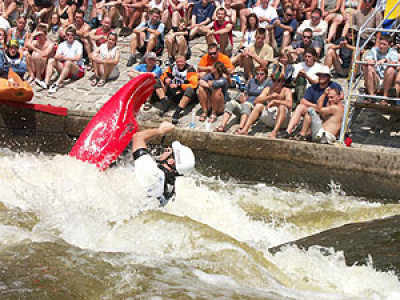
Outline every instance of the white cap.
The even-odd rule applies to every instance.
[[[331,76],[330,68],[328,66],[322,65],[316,73],[317,76],[321,74],[323,74]]]
[[[172,148],[173,150],[176,167],[177,172],[182,175],[184,175],[188,174],[193,171],[195,164],[195,157],[193,151],[188,147],[183,145],[178,141],[174,141],[172,144]]]

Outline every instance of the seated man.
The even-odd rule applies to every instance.
[[[43,89],[47,89],[50,83],[54,70],[55,68],[59,74],[59,76],[55,83],[51,86],[49,90],[49,94],[53,94],[57,92],[61,86],[65,79],[69,78],[75,80],[83,77],[85,73],[84,65],[82,57],[83,53],[83,46],[79,41],[75,40],[76,34],[76,30],[70,26],[66,31],[66,41],[62,42],[58,47],[56,53],[54,57],[49,59],[48,61],[45,79],[45,81],[36,81]]]
[[[161,81],[164,85],[164,89],[167,97],[163,101],[163,106],[160,112],[160,116],[163,116],[168,109],[171,100],[179,105],[178,106],[172,117],[172,123],[177,124],[182,110],[192,101],[196,100],[196,91],[198,84],[198,75],[193,66],[186,64],[186,56],[177,56],[175,64],[174,64],[166,70],[160,78]]]
[[[365,55],[364,59],[367,63],[367,65],[363,65],[363,69],[365,85],[368,95],[375,95],[376,89],[381,89],[383,84],[383,96],[388,97],[389,95],[389,89],[392,87],[396,73],[395,67],[385,65],[385,63],[398,64],[398,52],[393,48],[391,48],[392,41],[392,37],[388,35],[383,35],[379,41],[379,47],[374,47]],[[365,99],[365,103],[372,103],[374,99],[369,99]],[[384,105],[388,104],[387,100],[382,100],[380,103]]]
[[[132,70],[128,72],[128,77],[133,78],[144,73],[152,73],[156,80],[156,84],[154,85],[154,89],[153,93],[146,102],[144,106],[145,112],[151,108],[150,100],[156,96],[162,101],[165,101],[165,94],[163,86],[159,78],[162,74],[162,69],[157,65],[156,54],[153,52],[149,52],[144,55],[143,60],[144,58],[144,63],[138,65]]]
[[[328,23],[327,25],[326,21],[322,20],[322,11],[318,8],[314,8],[311,14],[311,19],[304,20],[300,25],[297,30],[298,33],[303,33],[306,28],[310,28],[311,29],[313,33],[313,37],[320,43],[322,49],[324,45],[324,41],[326,37],[328,28]]]
[[[375,0],[362,0],[363,3],[361,9],[357,10],[352,14],[351,19],[351,24],[355,25],[357,28],[361,28],[362,25],[365,28],[378,28],[381,23],[383,18],[381,13],[375,13],[375,8],[373,7]],[[379,45],[379,41],[381,36],[381,32],[377,32],[375,36],[374,34],[367,46],[368,49],[373,46],[378,47]],[[360,45],[361,47],[368,38],[372,31],[362,31],[360,38]]]
[[[297,29],[298,24],[295,18],[294,19],[294,14],[293,7],[287,6],[284,11],[284,15],[278,19],[274,20],[272,24],[267,25],[266,28],[268,31],[268,40],[269,38],[268,44],[272,46],[275,49],[283,49],[290,45],[295,34]]]
[[[278,131],[282,127],[286,128],[288,124],[290,115],[290,111],[292,107],[292,91],[288,88],[284,87],[285,81],[283,66],[279,66],[271,76],[273,83],[272,87],[266,87],[262,92],[255,100],[255,106],[250,115],[243,129],[237,132],[236,134],[247,135],[250,128],[257,120],[260,116],[260,120],[265,123],[268,127],[273,128],[272,132],[268,135],[271,138],[276,139]]]
[[[322,143],[334,144],[340,132],[344,111],[344,107],[342,103],[341,92],[338,88],[326,88],[324,93],[320,97],[315,108],[313,107],[308,108],[307,113],[304,117],[302,129],[299,136],[306,138],[311,134],[312,141],[316,141]],[[325,108],[323,107],[323,103],[327,103]]]
[[[76,38],[80,40],[80,41],[84,43],[87,38],[88,33],[92,30],[91,29],[90,25],[86,23],[84,19],[85,17],[85,12],[80,9],[77,9],[74,13],[74,20],[73,24],[68,27],[64,29],[60,30],[60,36],[61,40],[65,40],[66,29],[70,27],[74,27],[76,30]]]
[[[5,52],[0,53],[0,76],[6,78],[8,77],[8,72],[10,68],[22,78],[27,71],[26,59],[24,55],[19,52],[19,44],[17,40],[10,40],[7,44],[7,48]]]
[[[230,57],[232,55],[233,43],[232,31],[233,27],[230,21],[225,21],[226,14],[226,10],[221,7],[216,10],[216,20],[210,24],[212,25],[205,30],[206,34],[206,40],[208,44],[215,43],[219,44],[220,52]]]
[[[357,34],[355,27],[352,27],[348,32],[347,36],[339,39],[331,46],[328,49],[325,60],[325,64],[330,68],[333,66],[338,75],[342,77],[348,77],[350,69],[352,64],[353,56],[353,52],[356,48],[355,45],[355,41]]]
[[[128,68],[137,62],[136,50],[142,53],[156,52],[156,54],[162,52],[164,45],[164,24],[160,21],[161,15],[159,8],[155,8],[150,11],[150,21],[140,23],[133,31],[131,37],[131,41],[130,45],[131,55],[127,63]]]
[[[301,39],[298,41],[294,41],[291,46],[290,46],[285,49],[288,49],[292,55],[293,59],[295,62],[299,62],[304,61],[304,53],[305,49],[310,48],[312,48],[316,50],[318,56],[319,58],[322,50],[322,49],[319,43],[314,39],[312,35],[312,31],[310,28],[306,28],[301,36]]]
[[[208,24],[212,21],[212,17],[215,9],[215,5],[207,0],[202,0],[194,4],[192,13],[190,29],[190,38],[192,39],[197,35],[203,35],[206,33],[202,30],[204,30]]]
[[[222,62],[227,69],[230,74],[234,72],[234,67],[229,57],[219,52],[218,47],[218,45],[214,43],[208,45],[208,53],[203,56],[198,64],[198,72],[200,77],[204,76],[212,71],[213,65],[216,61]]]
[[[315,49],[311,48],[307,48],[304,53],[304,61],[294,65],[294,69],[292,77],[295,79],[295,97],[294,106],[302,99],[306,89],[311,85],[318,83],[318,76],[315,74],[320,70],[321,64],[317,63],[317,54]]]
[[[307,90],[299,105],[298,104],[296,108],[291,117],[286,131],[281,135],[277,136],[281,138],[286,138],[293,137],[293,131],[300,121],[301,117],[305,116],[307,112],[308,108],[316,108],[318,99],[324,93],[327,88],[333,88],[338,89],[341,93],[340,97],[343,98],[343,93],[340,85],[336,83],[331,81],[331,74],[329,68],[326,66],[321,66],[319,71],[317,73],[318,79],[318,83],[311,85]],[[293,138],[297,140],[305,140],[308,138],[304,135],[300,134]],[[326,99],[322,106],[326,106],[327,102]]]
[[[47,39],[47,29],[45,25],[39,24],[36,28],[32,35],[32,41],[28,40],[25,45],[28,49],[32,51],[32,54],[29,54],[27,58],[28,65],[30,65],[29,72],[31,73],[28,82],[30,83],[44,80],[44,78],[48,60],[52,57],[54,53],[54,49],[55,45]]]
[[[244,67],[245,75],[246,78],[250,79],[254,77],[255,70],[259,65],[266,67],[273,59],[273,50],[271,46],[266,43],[265,44],[266,32],[264,28],[257,28],[255,38],[255,43],[250,45],[250,46],[242,51],[238,56],[240,65]]]

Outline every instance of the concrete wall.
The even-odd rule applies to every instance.
[[[237,136],[230,134],[225,134],[184,129],[177,129],[167,140],[179,139],[183,143],[197,150],[204,150],[216,153],[250,158],[293,161],[336,169],[366,172],[386,177],[400,177],[400,156],[395,153],[387,153],[379,151],[349,148],[340,146],[324,145],[312,143],[283,140],[272,140],[261,137]],[[68,153],[73,145],[75,140],[84,129],[92,116],[86,116],[79,112],[70,111],[67,117],[53,115],[22,108],[16,108],[0,105],[0,146],[17,150]],[[157,126],[159,124],[147,122],[140,125],[144,128]]]

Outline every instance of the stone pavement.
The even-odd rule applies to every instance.
[[[129,38],[119,38],[118,43],[121,49],[121,60],[119,66],[121,73],[118,79],[109,82],[103,87],[92,87],[88,79],[92,75],[87,71],[83,79],[66,83],[55,95],[50,96],[38,86],[34,86],[35,96],[32,102],[42,104],[50,104],[54,106],[66,107],[69,111],[69,115],[78,116],[93,116],[112,95],[129,80],[127,73],[129,71],[126,65],[129,55]],[[400,118],[396,116],[383,115],[379,112],[368,110],[364,110],[359,116],[352,126],[353,147],[383,152],[400,152]],[[204,38],[200,38],[189,43],[192,50],[192,57],[188,62],[196,67],[203,54],[207,52]],[[138,117],[138,122],[147,122],[158,123],[164,120],[170,120],[173,112],[173,107],[162,119],[158,115],[157,103],[150,111],[141,113]],[[188,128],[192,118],[192,107],[188,107],[183,114],[177,127],[184,128]],[[210,124],[199,122],[196,117],[195,129],[201,131],[211,131],[220,124],[221,117],[219,117],[216,123]],[[268,138],[266,137],[270,129],[266,128],[259,122],[248,135]],[[228,125],[228,132],[224,134],[232,134],[238,126],[238,119],[233,118]],[[339,82],[347,95],[348,80],[344,79],[334,78],[335,81]],[[240,90],[230,89],[231,98],[238,98],[240,94]],[[197,116],[200,114],[200,105],[196,104],[195,109]],[[166,50],[161,60],[163,62],[166,58]],[[239,43],[239,39],[235,37],[235,45]],[[162,63],[162,70],[167,67]]]

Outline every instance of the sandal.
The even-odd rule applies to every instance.
[[[152,107],[153,106],[149,103],[145,103],[143,107],[143,110],[146,111],[150,110]]]
[[[213,114],[212,114],[208,120],[209,123],[213,123],[217,120],[217,116]]]
[[[102,79],[98,81],[97,86],[98,87],[102,87],[106,84],[106,80]]]
[[[207,112],[204,112],[200,115],[199,120],[201,122],[205,122],[206,119],[208,115]]]
[[[299,132],[294,138],[294,140],[299,141],[308,141],[309,139],[309,137],[304,135],[301,135]]]
[[[213,130],[215,131],[213,132],[225,132],[225,127],[221,125],[219,126]]]
[[[239,127],[233,132],[236,134],[240,131],[244,130],[242,129],[244,128]]]
[[[91,82],[91,86],[93,86],[93,87],[97,85],[99,81],[99,78],[94,77]]]

